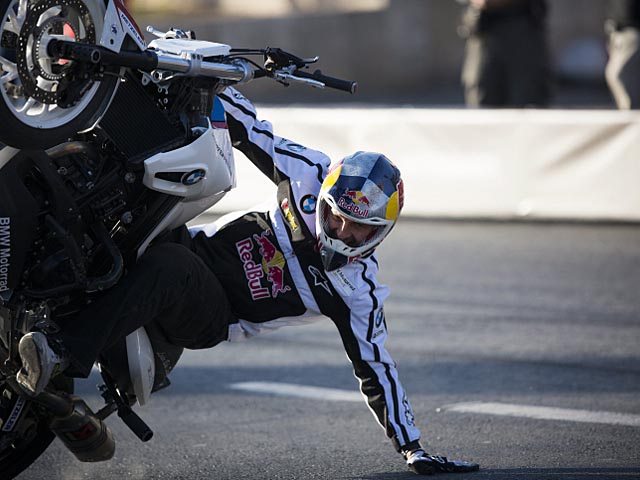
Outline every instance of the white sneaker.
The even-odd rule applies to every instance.
[[[65,358],[56,354],[50,347],[44,334],[40,332],[31,332],[22,337],[19,343],[19,354],[21,358],[23,366],[16,376],[16,380],[27,393],[34,396],[42,393],[52,377],[61,372],[68,366],[68,360]]]

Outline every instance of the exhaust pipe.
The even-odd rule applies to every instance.
[[[81,398],[71,395],[70,400],[71,410],[65,415],[53,417],[48,426],[64,444],[76,457],[80,462],[97,462],[111,459],[115,451],[115,441],[111,431],[95,414]]]

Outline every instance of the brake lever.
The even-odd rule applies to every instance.
[[[265,51],[265,66],[268,70],[283,69],[293,66],[295,67],[293,70],[302,68],[310,64],[316,63],[319,59],[319,55],[311,58],[301,58],[285,51],[279,48],[268,47]]]

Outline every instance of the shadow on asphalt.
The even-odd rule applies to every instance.
[[[488,469],[466,474],[439,474],[429,477],[435,480],[496,480],[527,479],[554,480],[591,480],[595,478],[599,480],[620,480],[640,478],[640,468],[553,468],[541,469],[523,468],[515,469]],[[410,472],[404,474],[396,472],[372,474],[364,477],[345,477],[346,480],[385,480],[414,479],[421,478]]]

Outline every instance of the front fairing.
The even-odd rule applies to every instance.
[[[189,144],[180,148],[166,152],[159,153],[149,158],[144,161],[145,173],[143,182],[148,188],[171,195],[183,197],[184,201],[196,201],[208,198],[230,190],[236,186],[235,164],[229,131],[223,128],[213,128],[208,121],[208,127],[199,137]]]

